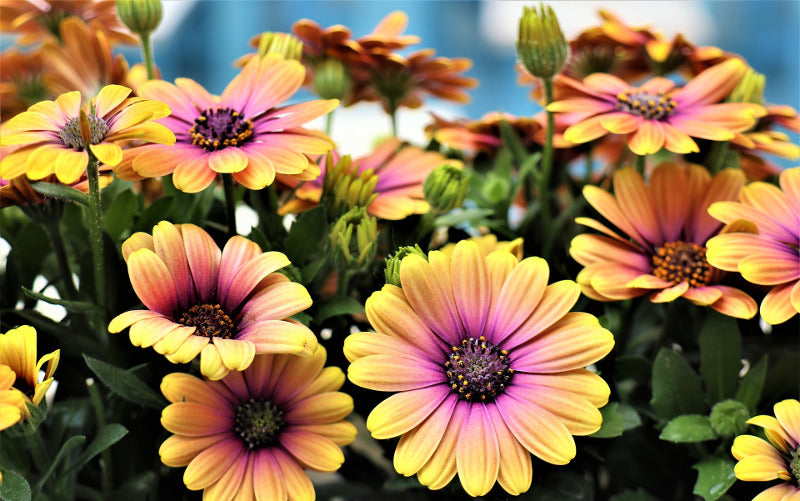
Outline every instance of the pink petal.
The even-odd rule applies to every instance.
[[[136,251],[129,256],[128,267],[131,284],[138,297],[147,308],[170,317],[176,309],[178,303],[174,283],[167,267],[156,254],[148,249],[141,249]]]
[[[191,271],[193,281],[200,300],[206,303],[210,302],[216,288],[221,256],[221,251],[212,238],[200,228],[191,224],[184,224],[181,231],[188,265]]]

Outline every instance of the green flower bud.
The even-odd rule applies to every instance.
[[[531,75],[542,78],[551,78],[562,70],[567,59],[568,51],[568,45],[559,25],[558,20],[551,7],[540,4],[540,10],[525,7],[522,17],[520,18],[517,45],[517,51],[519,59]]]
[[[116,0],[116,4],[118,15],[122,22],[133,32],[142,36],[145,36],[153,32],[160,24],[162,17],[162,7],[161,0]]]
[[[710,416],[710,420],[712,428],[720,437],[727,438],[739,435],[745,432],[747,428],[747,421],[750,417],[747,407],[739,401],[729,399],[716,403],[712,408]]]
[[[402,259],[409,255],[417,255],[427,260],[427,256],[417,244],[413,246],[405,246],[399,247],[393,255],[388,256],[385,260],[385,278],[387,283],[400,287],[400,270]]]
[[[742,79],[727,98],[728,102],[750,103],[763,104],[763,93],[766,79],[764,75],[757,72],[749,66]]]
[[[362,269],[369,265],[374,259],[377,247],[377,219],[368,215],[365,207],[354,207],[339,218],[334,225],[330,233],[330,244],[335,265],[340,269],[350,268],[355,269]]]
[[[324,178],[322,199],[324,203],[328,205],[329,213],[335,217],[342,214],[355,207],[367,207],[374,201],[377,196],[375,189],[378,181],[378,177],[371,168],[359,174],[357,167],[352,164],[350,155],[345,155],[333,166],[333,156],[329,153],[326,158],[326,173]]]
[[[259,43],[258,53],[261,58],[269,54],[280,54],[283,58],[288,60],[292,59],[300,61],[302,54],[302,42],[291,34],[276,32],[264,32],[261,36]]]
[[[466,172],[454,165],[450,164],[443,164],[432,171],[425,180],[423,186],[423,191],[425,199],[435,211],[444,213],[459,207],[463,204],[469,185],[469,178]]]
[[[326,59],[315,66],[313,87],[316,94],[323,99],[342,99],[349,93],[351,86],[351,79],[348,71],[343,62],[337,59]]]

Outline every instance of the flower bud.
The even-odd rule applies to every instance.
[[[325,59],[314,67],[314,78],[313,85],[315,93],[321,98],[326,99],[342,99],[349,93],[351,86],[351,79],[348,71],[343,62],[337,59]]]
[[[731,102],[748,103],[763,104],[763,92],[766,79],[764,75],[757,72],[750,67],[748,67],[743,77],[728,97],[726,101]]]
[[[466,196],[469,185],[469,179],[467,173],[456,166],[451,164],[443,164],[432,171],[425,180],[423,186],[424,197],[434,211],[445,213],[461,206]]]
[[[258,53],[261,58],[269,54],[280,54],[283,58],[288,60],[292,59],[300,61],[302,54],[302,42],[291,34],[276,32],[263,32],[259,42]]]
[[[400,270],[402,259],[411,254],[417,255],[427,260],[427,256],[417,244],[413,246],[405,246],[399,247],[393,255],[388,256],[385,260],[385,271],[384,269],[386,283],[399,287],[401,286],[400,277]]]
[[[365,207],[354,207],[337,220],[330,233],[330,244],[335,265],[341,269],[347,268],[362,269],[369,265],[374,259],[377,247],[377,219],[368,215]]]
[[[712,428],[720,437],[727,438],[739,435],[745,432],[747,428],[747,421],[750,417],[747,407],[739,401],[729,399],[716,403],[712,408],[710,416],[710,420]]]
[[[355,207],[368,207],[377,197],[375,190],[378,178],[372,169],[359,173],[357,167],[353,165],[349,155],[345,155],[334,165],[332,156],[329,152],[326,158],[326,172],[323,184],[322,201],[328,205],[329,213],[335,217]]]
[[[567,59],[568,51],[568,45],[559,25],[558,20],[551,7],[540,4],[540,11],[533,8],[524,7],[523,15],[520,19],[517,44],[517,51],[519,59],[531,75],[542,78],[551,78],[561,71]]]
[[[116,0],[116,4],[118,15],[124,24],[133,32],[142,36],[148,35],[156,29],[160,23],[162,18],[162,7],[161,0]]]
[[[89,149],[88,148],[92,143],[92,134],[91,127],[88,116],[84,110],[80,110],[79,115],[78,121],[80,133],[85,148]]]

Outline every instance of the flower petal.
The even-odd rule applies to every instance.
[[[482,404],[475,404],[467,407],[468,411],[461,431],[462,435],[456,446],[456,459],[459,479],[464,490],[471,496],[481,496],[489,492],[496,482],[500,462],[498,441],[494,427],[486,410],[486,406]]]
[[[383,439],[395,437],[403,434],[418,426],[422,422],[427,419],[450,393],[449,388],[444,385],[436,385],[429,387],[396,393],[377,405],[368,416],[366,426],[374,438]]]
[[[353,361],[348,368],[348,377],[354,384],[370,389],[380,391],[406,391],[444,383],[445,375],[442,367],[426,360],[412,359],[401,356],[373,355]]]
[[[151,250],[144,248],[134,252],[129,256],[128,263],[129,276],[134,290],[141,301],[148,309],[169,316],[176,310],[178,303],[174,283],[168,269],[161,259]]]

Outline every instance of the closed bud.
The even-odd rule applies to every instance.
[[[424,197],[434,211],[444,213],[452,210],[461,206],[466,196],[469,185],[469,179],[467,173],[457,166],[450,164],[443,164],[432,171],[425,180],[423,186]]]
[[[150,35],[159,25],[162,18],[162,7],[161,0],[116,0],[116,4],[118,15],[122,22],[133,32],[142,36]]]
[[[314,78],[313,85],[315,93],[321,98],[326,99],[342,99],[349,93],[351,86],[351,79],[348,71],[344,64],[341,60],[331,58],[324,60],[315,66],[314,71]]]
[[[412,254],[417,255],[427,260],[427,257],[420,247],[416,244],[413,246],[402,246],[392,255],[388,256],[385,260],[385,271],[384,269],[386,283],[399,287],[401,286],[400,277],[400,269],[403,258]]]
[[[269,54],[278,54],[288,60],[292,59],[300,61],[302,54],[302,42],[291,34],[276,32],[264,32],[261,36],[259,43],[258,53],[261,58]]]
[[[371,168],[359,173],[357,167],[353,164],[349,155],[344,156],[334,164],[332,155],[329,153],[326,158],[326,172],[323,184],[322,201],[328,206],[329,212],[335,217],[355,207],[367,207],[374,201],[377,196],[375,189],[377,185],[378,177]]]
[[[712,428],[721,438],[730,438],[741,434],[745,432],[747,428],[747,421],[750,417],[747,407],[739,401],[728,399],[715,404],[711,409],[710,420]]]
[[[339,218],[334,224],[330,234],[330,245],[335,265],[340,269],[363,269],[373,261],[377,250],[377,219],[368,215],[365,207],[354,207]]]
[[[763,92],[766,79],[764,75],[757,72],[749,66],[744,75],[727,99],[728,102],[750,103],[763,104]]]
[[[517,44],[517,51],[519,59],[530,74],[540,78],[551,78],[561,71],[566,62],[568,53],[568,44],[562,32],[556,16],[551,7],[540,4],[540,9],[524,7],[523,15],[520,19]]]
[[[88,148],[92,143],[92,136],[91,127],[88,116],[84,110],[80,110],[78,119],[79,127],[81,138],[85,146],[83,147]]]

